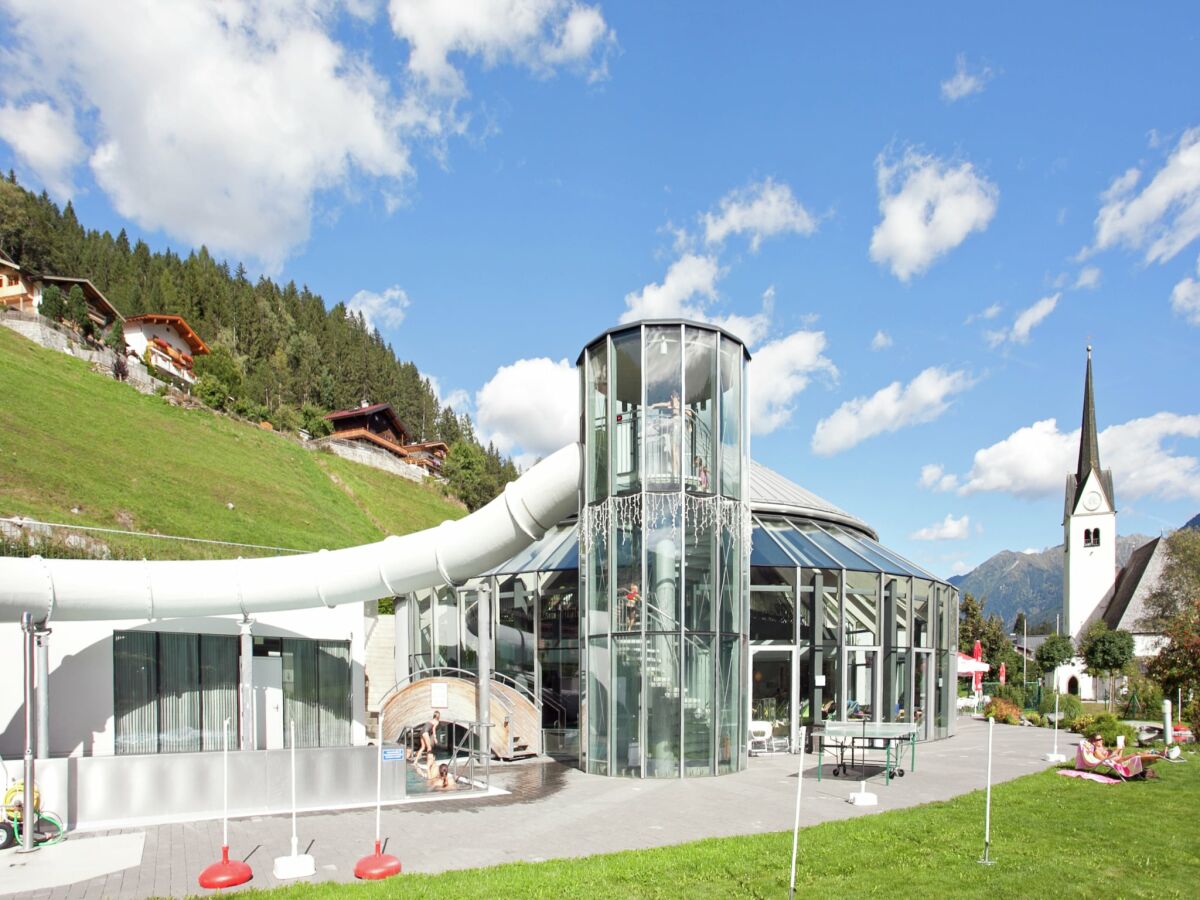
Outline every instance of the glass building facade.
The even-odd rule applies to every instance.
[[[923,741],[953,734],[958,597],[955,588],[884,547],[870,526],[765,467],[749,462],[746,424],[745,349],[721,330],[691,322],[644,322],[608,332],[587,346],[579,359],[584,467],[580,516],[560,524],[526,551],[463,587],[415,592],[396,605],[401,627],[407,628],[408,674],[431,668],[474,669],[478,646],[475,627],[480,584],[488,582],[493,605],[495,672],[525,689],[541,708],[545,750],[594,774],[634,777],[696,777],[739,771],[746,765],[749,721],[764,721],[795,750],[798,728],[830,721],[916,722]]]

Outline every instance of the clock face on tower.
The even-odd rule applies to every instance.
[[[1086,509],[1090,511],[1094,511],[1099,507],[1101,499],[1099,493],[1095,491],[1090,491],[1083,497],[1083,504]]]

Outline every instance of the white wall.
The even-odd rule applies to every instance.
[[[139,359],[143,359],[146,348],[153,338],[158,337],[182,353],[193,354],[190,345],[180,335],[173,325],[166,325],[143,322],[134,322],[126,326],[125,337],[126,345]],[[155,357],[155,365],[190,383],[194,383],[195,377],[192,372],[174,364],[166,354],[157,351]]]
[[[138,620],[51,623],[49,643],[50,689],[49,693],[50,751],[52,756],[113,755],[114,744],[112,631],[117,630],[144,630],[237,635],[239,631],[237,616],[152,621]],[[332,609],[314,609],[263,614],[254,618],[253,632],[257,635],[349,640],[352,665],[352,744],[366,743],[364,682],[365,646],[363,604],[350,604]],[[20,760],[24,747],[22,633],[17,623],[0,623],[0,659],[4,663],[0,680],[0,758]]]
[[[1116,579],[1116,513],[1109,507],[1097,475],[1093,471],[1089,476],[1082,497],[1095,490],[1101,497],[1100,505],[1093,511],[1089,511],[1082,505],[1064,523],[1066,554],[1064,569],[1064,633],[1077,640],[1088,623],[1095,618],[1101,606],[1111,595]],[[1096,547],[1084,547],[1084,530],[1096,528],[1101,530],[1100,546]]]

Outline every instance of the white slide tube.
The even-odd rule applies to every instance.
[[[20,621],[22,612],[29,611],[35,621],[56,620],[152,619],[265,612],[337,605],[375,600],[442,584],[457,585],[509,559],[577,509],[582,457],[582,446],[573,443],[554,453],[506,487],[502,494],[471,515],[426,530],[357,547],[290,556],[212,561],[148,561],[72,560],[0,557],[0,621]]]

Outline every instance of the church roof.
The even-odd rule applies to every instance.
[[[1079,454],[1076,474],[1067,481],[1068,507],[1064,515],[1070,516],[1076,509],[1091,472],[1095,471],[1099,477],[1110,509],[1116,510],[1111,471],[1101,468],[1094,400],[1091,349],[1090,344],[1087,348],[1087,359]]]
[[[1140,622],[1147,614],[1145,602],[1149,595],[1157,588],[1166,559],[1165,544],[1162,538],[1156,538],[1144,544],[1134,551],[1125,567],[1119,574],[1113,595],[1102,617],[1110,629],[1121,629],[1134,633],[1147,633],[1147,629]]]

